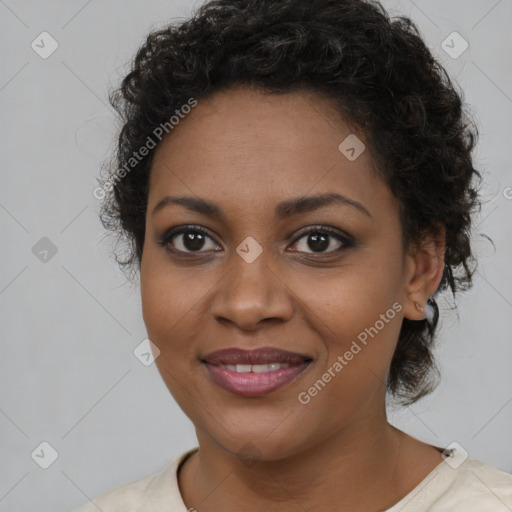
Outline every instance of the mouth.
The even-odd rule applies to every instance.
[[[284,386],[292,381],[307,368],[312,361],[311,357],[301,354],[282,350],[270,347],[266,347],[249,351],[235,348],[213,352],[200,360],[206,368],[211,379],[222,388],[234,394],[247,397],[263,396]]]

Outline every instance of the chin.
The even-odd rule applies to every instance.
[[[243,461],[254,463],[261,461],[279,461],[295,456],[313,447],[317,441],[313,435],[305,437],[304,433],[314,431],[303,425],[295,425],[287,424],[285,428],[271,427],[266,423],[258,428],[254,423],[245,423],[241,421],[234,427],[227,423],[222,423],[226,430],[218,425],[209,425],[210,428],[206,431],[206,437],[213,442],[226,453]],[[201,436],[197,435],[201,444]]]

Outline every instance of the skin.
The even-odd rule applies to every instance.
[[[439,450],[392,427],[387,420],[385,406],[385,382],[403,318],[422,320],[426,314],[418,309],[438,287],[444,266],[444,230],[428,236],[420,248],[403,249],[397,199],[376,173],[369,147],[354,161],[349,161],[337,147],[352,132],[365,143],[365,135],[347,124],[326,97],[306,91],[271,96],[247,85],[222,91],[202,100],[156,149],[150,181],[144,248],[140,267],[143,314],[149,337],[162,352],[155,362],[171,394],[195,426],[200,450],[186,461],[179,473],[179,486],[185,505],[201,512],[246,510],[324,510],[377,511],[390,507],[413,489],[442,459]],[[314,361],[293,382],[263,397],[238,397],[214,384],[199,359],[212,351],[230,347],[249,348],[272,346],[308,355]],[[298,394],[308,390],[350,347],[358,334],[374,324],[396,301],[403,307],[306,406],[298,402]],[[349,205],[334,204],[284,219],[276,218],[274,206],[285,199],[336,192],[362,204],[372,217]],[[164,196],[197,196],[216,203],[226,215],[222,220],[172,203],[151,214]],[[329,226],[352,237],[356,244],[351,248],[330,235],[328,248],[315,251],[308,244],[309,235],[300,235],[299,229],[312,225]],[[201,226],[209,232],[201,249],[184,245],[184,235],[177,234],[164,248],[158,241],[171,227],[192,224]],[[235,250],[250,235],[264,250],[254,262],[248,264]]]

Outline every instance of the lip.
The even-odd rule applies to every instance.
[[[258,349],[248,350],[233,348],[224,349],[213,352],[202,358],[203,361],[211,365],[242,364],[268,364],[273,362],[282,363],[293,365],[297,365],[309,360],[313,359],[306,355],[275,348],[276,347],[263,347]]]
[[[201,360],[213,381],[222,388],[237,395],[249,397],[263,396],[284,386],[292,381],[308,367],[313,359],[303,354],[283,350],[272,347],[264,347],[259,349],[247,350],[235,348],[219,350],[209,354]],[[255,373],[251,372],[241,373],[229,369],[222,365],[248,365],[268,364],[272,363],[282,363],[290,366],[262,373]]]

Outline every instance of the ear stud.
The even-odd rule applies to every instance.
[[[414,302],[416,308],[421,312],[423,312],[425,308],[418,303],[419,302]]]

